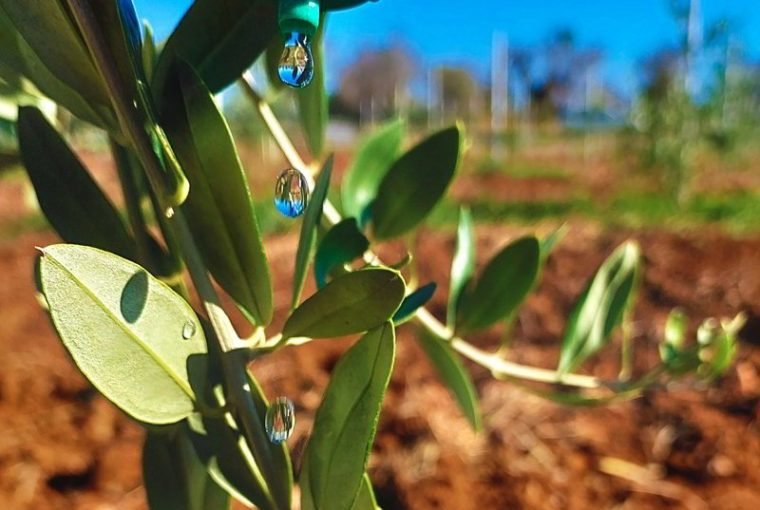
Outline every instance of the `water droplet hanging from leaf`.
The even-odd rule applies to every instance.
[[[275,444],[280,444],[289,438],[293,431],[295,424],[295,415],[294,406],[291,400],[286,397],[278,397],[272,402],[267,411],[265,421],[265,426],[267,434],[271,442]]]
[[[288,217],[293,218],[300,216],[306,208],[309,194],[309,187],[306,178],[300,171],[291,168],[284,171],[277,178],[275,189],[275,197],[274,202],[279,212]]]

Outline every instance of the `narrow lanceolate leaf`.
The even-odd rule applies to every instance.
[[[359,492],[353,505],[352,510],[380,510],[377,504],[371,481],[367,473],[365,473],[362,480]]]
[[[541,253],[542,259],[546,259],[560,242],[564,239],[569,229],[566,224],[562,224],[548,235],[548,236],[541,240]]]
[[[476,245],[471,214],[469,208],[461,208],[457,236],[456,250],[452,261],[450,277],[450,284],[447,309],[447,326],[453,330],[455,326],[457,307],[462,290],[466,287],[475,269]]]
[[[22,159],[33,185],[41,208],[48,220],[62,238],[67,242],[92,246],[115,253],[123,257],[136,260],[135,244],[117,211],[66,143],[38,109],[31,107],[23,107],[19,109],[18,124],[18,136]]]
[[[454,126],[435,133],[402,155],[393,165],[381,182],[372,209],[372,216],[374,227],[374,235],[379,239],[390,239],[404,234],[422,222],[444,195],[459,165],[461,149],[462,135],[458,126]]]
[[[188,62],[196,69],[211,91],[216,93],[239,78],[245,69],[251,66],[277,32],[277,3],[266,0],[195,0],[165,44],[158,61],[153,81],[153,89],[159,98],[163,96],[162,90],[173,61],[179,58]]]
[[[372,268],[349,273],[337,277],[295,309],[284,325],[283,338],[301,337],[324,338],[341,336],[365,331],[378,326],[391,318],[403,300],[405,289],[405,284],[400,274],[395,271],[379,268]]]
[[[535,282],[538,273],[540,261],[540,246],[536,237],[529,236],[517,240],[507,246],[489,262],[475,284],[462,293],[458,305],[457,332],[470,332],[483,329],[502,319],[509,317],[515,311],[525,298]]]
[[[355,218],[348,218],[337,224],[329,230],[320,243],[316,253],[314,266],[315,278],[318,288],[323,288],[332,271],[362,256],[369,247],[369,242],[359,229]]]
[[[344,355],[336,366],[322,402],[316,414],[312,435],[306,450],[300,479],[301,495],[301,509],[306,510],[351,510],[358,495],[371,446],[373,441],[383,398],[394,362],[395,348],[395,336],[392,324],[387,323],[369,332]]]
[[[437,283],[431,282],[419,288],[404,298],[402,303],[394,315],[392,321],[397,326],[411,319],[416,314],[417,310],[426,304],[433,296],[437,287]]]
[[[573,370],[607,343],[613,330],[621,323],[625,312],[631,301],[640,265],[640,250],[634,242],[626,242],[615,251],[601,266],[587,288],[579,299],[569,319],[561,349],[558,369],[559,373],[566,373]]]
[[[170,140],[190,182],[190,193],[184,206],[195,240],[208,268],[222,287],[235,301],[250,320],[258,324],[267,324],[272,318],[272,291],[268,265],[247,181],[227,125],[208,90],[188,64],[178,61],[163,104],[162,118]]]
[[[298,103],[301,122],[308,145],[313,157],[318,158],[322,155],[325,144],[327,123],[329,114],[328,109],[328,99],[325,82],[325,53],[323,49],[323,37],[326,18],[323,14],[321,18],[320,26],[314,38],[312,45],[312,50],[314,58],[314,76],[312,82],[308,86],[296,91],[296,95]]]
[[[481,422],[476,391],[470,375],[448,343],[438,338],[433,337],[424,331],[419,331],[417,338],[420,345],[435,368],[443,382],[449,390],[473,429],[477,431],[481,429]]]
[[[365,212],[374,199],[381,181],[398,157],[406,130],[402,120],[392,120],[372,133],[360,144],[352,164],[345,174],[341,188],[341,195],[343,208],[346,215],[356,217],[362,226],[367,215]]]
[[[145,76],[149,83],[152,79],[154,68],[155,68],[158,56],[158,52],[155,41],[152,27],[147,20],[143,20],[143,30],[144,34],[141,52],[142,65]]]
[[[16,30],[50,72],[70,88],[81,92],[85,99],[101,105],[110,104],[102,81],[75,24],[60,1],[40,0],[26,0],[22,2],[15,0],[0,0],[0,10],[4,11]]]
[[[195,313],[183,299],[136,264],[101,250],[77,245],[54,245],[44,249],[39,265],[41,285],[57,332],[80,370],[103,395],[135,419],[149,423],[164,424],[180,421],[194,410],[195,389],[203,384],[206,347],[205,337]],[[188,368],[188,361],[193,359],[193,369]]]
[[[333,163],[332,154],[325,163],[316,181],[314,189],[306,208],[300,234],[296,256],[291,307],[295,308],[298,304],[303,290],[309,265],[314,257],[317,237],[317,232],[322,216],[324,202],[328,193]]]
[[[229,510],[230,495],[216,483],[196,454],[186,432],[187,428],[185,425],[170,433],[147,433],[143,449],[143,476],[149,507],[156,510]]]

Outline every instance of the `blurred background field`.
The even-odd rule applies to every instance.
[[[521,232],[546,234],[567,223],[569,232],[550,260],[537,292],[526,302],[514,331],[513,360],[553,367],[567,313],[589,277],[612,249],[627,237],[641,241],[646,267],[634,320],[637,370],[652,365],[667,312],[676,305],[687,311],[693,328],[706,317],[748,313],[737,363],[712,389],[685,384],[652,392],[638,401],[602,409],[570,409],[535,398],[471,365],[481,397],[487,430],[474,436],[412,340],[410,325],[400,331],[399,359],[386,400],[370,470],[383,509],[633,508],[760,509],[760,104],[760,7],[755,0],[662,0],[606,2],[580,1],[504,2],[449,2],[382,0],[330,18],[326,48],[331,117],[327,143],[337,156],[333,182],[339,182],[361,137],[390,119],[405,118],[414,138],[459,120],[467,131],[466,153],[457,180],[420,235],[406,242],[416,249],[420,278],[441,283],[431,310],[442,317],[459,207],[468,204],[476,221],[481,262]],[[139,462],[140,430],[94,392],[72,366],[34,299],[31,264],[34,246],[57,242],[40,211],[15,149],[14,109],[3,99],[0,84],[0,340],[4,353],[0,384],[0,509],[144,509]],[[219,96],[248,172],[275,277],[279,324],[285,316],[299,222],[281,217],[272,205],[274,178],[287,165],[251,105],[234,86]],[[329,372],[346,344],[339,341],[286,350],[253,366],[270,396],[288,394],[296,403],[299,422],[291,445],[297,462]],[[50,111],[97,180],[118,205],[122,202],[105,136],[63,111]],[[268,89],[261,66],[254,66],[253,75],[301,150],[308,155],[291,96]],[[167,36],[190,1],[135,1],[160,36]],[[618,353],[612,350],[592,363],[591,374],[615,373]],[[500,330],[476,338],[478,346],[497,346]],[[404,245],[383,247],[391,255],[403,253]]]

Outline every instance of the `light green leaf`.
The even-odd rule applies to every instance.
[[[173,423],[186,417],[194,410],[195,388],[204,380],[203,369],[206,347],[205,337],[195,313],[183,299],[136,264],[101,250],[77,245],[54,245],[44,249],[40,264],[41,289],[47,301],[54,325],[67,349],[81,371],[101,393],[128,414],[140,421],[156,424]],[[197,369],[188,370],[190,358],[201,361],[194,364]]]
[[[186,13],[166,43],[157,63],[152,87],[158,98],[163,96],[163,86],[173,62],[178,58],[186,61],[195,69],[212,92],[218,92],[239,78],[264,50],[277,32],[277,3],[265,0],[196,0]]]
[[[688,325],[686,315],[682,309],[678,308],[671,310],[666,321],[664,335],[664,341],[674,347],[679,349],[683,345]]]
[[[470,280],[475,269],[476,249],[476,242],[469,208],[461,207],[457,235],[456,251],[452,260],[449,292],[447,310],[447,326],[451,329],[455,329],[457,306],[462,292]]]
[[[47,219],[66,242],[87,245],[103,249],[136,261],[135,244],[118,212],[93,179],[73,152],[39,110],[33,107],[23,107],[19,109],[18,126],[18,138],[23,161],[33,185],[39,204]]]
[[[391,167],[399,154],[406,129],[404,122],[398,119],[389,122],[373,132],[361,142],[351,165],[344,176],[341,189],[342,204],[346,215],[355,217],[359,220],[360,226],[363,226],[366,216],[365,212],[374,199],[381,181]]]
[[[371,481],[367,473],[365,473],[362,480],[359,492],[353,505],[352,510],[381,510],[377,504]]]
[[[154,70],[158,59],[158,50],[155,42],[153,30],[151,26],[147,20],[143,20],[143,30],[144,34],[141,52],[142,64],[145,75],[149,83],[152,79]]]
[[[393,165],[381,182],[375,199],[372,206],[372,215],[375,237],[381,240],[397,237],[409,231],[422,222],[444,195],[459,165],[461,149],[462,137],[459,126],[454,126],[435,133],[402,155]]]
[[[306,208],[300,234],[296,256],[291,308],[295,308],[299,302],[306,278],[308,267],[314,257],[317,237],[317,231],[322,217],[323,207],[329,188],[334,156],[330,155],[324,165],[317,178],[314,189]]]
[[[170,433],[147,433],[143,449],[143,478],[150,510],[228,510],[230,505],[229,494],[213,480],[195,453],[186,432],[184,425]]]
[[[322,288],[327,283],[327,279],[333,270],[362,256],[369,247],[369,242],[358,228],[355,218],[348,218],[337,224],[328,231],[320,243],[315,257],[314,272],[318,288]]]
[[[194,239],[210,271],[225,291],[232,297],[249,320],[262,325],[268,324],[272,316],[272,290],[268,265],[248,184],[228,127],[208,90],[195,73],[186,63],[177,61],[175,75],[167,85],[162,116],[167,133],[190,182],[190,194],[182,209],[186,212],[194,235]]]
[[[620,246],[602,265],[589,285],[576,304],[568,322],[561,349],[558,369],[559,373],[566,373],[573,370],[589,357],[606,345],[612,332],[621,323],[625,310],[630,306],[640,264],[640,250],[634,242],[630,241]]]
[[[401,305],[394,315],[392,320],[396,326],[400,325],[414,317],[418,309],[425,305],[433,296],[437,287],[437,283],[431,282],[417,289],[413,292],[405,297]]]
[[[517,240],[507,246],[491,259],[474,285],[464,290],[458,303],[457,324],[457,332],[470,332],[484,329],[498,321],[511,315],[523,301],[532,287],[538,274],[540,259],[540,246],[536,237],[528,236]]]
[[[419,330],[417,337],[418,342],[437,371],[442,381],[448,388],[460,408],[474,430],[478,431],[482,428],[476,390],[469,373],[463,365],[448,343],[438,338],[433,337],[425,331]]]
[[[378,326],[391,318],[403,300],[405,289],[404,281],[399,273],[388,269],[372,268],[345,274],[337,277],[295,309],[284,325],[283,338],[301,337],[324,338],[343,336],[368,330]]]
[[[547,237],[541,240],[541,251],[542,259],[546,259],[560,242],[564,239],[569,229],[567,224],[562,224],[548,235]]]
[[[312,435],[306,450],[300,479],[301,493],[301,506],[303,510],[351,510],[359,492],[369,453],[374,437],[383,398],[393,366],[395,353],[395,336],[392,324],[387,323],[369,332],[352,347],[341,359],[336,366],[322,402],[316,414]]]
[[[320,26],[312,42],[312,50],[314,58],[314,76],[310,85],[295,91],[299,108],[301,122],[307,142],[313,158],[319,158],[324,150],[328,117],[328,98],[325,83],[325,53],[323,49],[323,38],[326,16],[322,15],[320,19]]]

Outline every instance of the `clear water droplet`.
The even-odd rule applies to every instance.
[[[188,320],[184,325],[182,331],[182,336],[184,340],[190,339],[194,335],[196,331],[196,327],[194,321]]]
[[[308,35],[297,32],[292,32],[287,34],[283,53],[282,53],[278,67],[279,76],[282,82],[287,85],[296,88],[302,88],[308,85],[312,81],[314,74],[314,60],[311,47],[311,43]]]
[[[301,172],[292,168],[284,171],[279,175],[276,182],[274,202],[278,210],[284,215],[291,218],[295,218],[303,213],[307,205],[309,193],[309,188],[307,179]]]
[[[270,441],[275,444],[280,444],[289,438],[292,433],[295,426],[295,413],[292,401],[286,397],[278,397],[272,402],[267,411],[265,422],[265,428]]]

